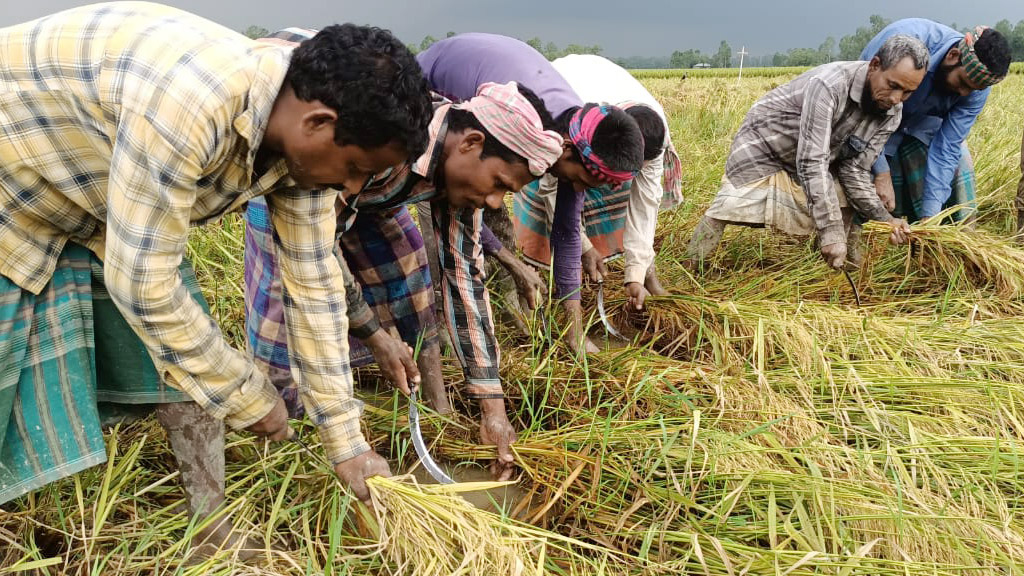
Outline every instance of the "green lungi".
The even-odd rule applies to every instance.
[[[143,344],[122,317],[103,286],[102,263],[84,247],[69,243],[62,253],[51,281],[39,295],[32,294],[0,275],[0,505],[40,487],[107,461],[101,426],[105,409],[127,404],[145,409],[145,405],[189,401],[189,396],[162,383]],[[208,311],[191,266],[185,261],[181,267],[183,282],[196,300]]]
[[[887,156],[896,200],[896,208],[892,215],[914,222],[918,220],[924,191],[927,166],[928,146],[919,140],[909,136],[904,138],[897,151],[896,156]],[[972,159],[965,143],[961,148],[961,159],[957,170],[951,183],[951,195],[941,208],[944,210],[956,206],[963,206],[951,215],[954,222],[962,221],[973,215],[976,210],[976,179]]]

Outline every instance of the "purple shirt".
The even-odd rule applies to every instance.
[[[550,236],[550,244],[554,250],[552,261],[556,299],[580,300],[580,288],[582,280],[582,243],[580,235],[582,213],[584,206],[584,194],[575,190],[571,181],[559,180]]]
[[[504,247],[502,243],[485,223],[481,230],[481,243],[485,254],[493,256],[496,256]]]
[[[466,101],[475,96],[479,85],[489,82],[505,83],[513,81],[534,91],[544,102],[552,116],[556,119],[569,108],[582,106],[583,102],[567,82],[541,53],[522,41],[510,37],[484,33],[465,33],[434,43],[431,47],[416,56],[432,90],[456,102]]]
[[[505,83],[513,81],[534,91],[544,102],[552,117],[556,119],[569,109],[582,106],[583,102],[567,82],[541,53],[522,41],[510,37],[484,33],[465,33],[434,43],[431,47],[416,56],[432,90],[456,102],[465,101],[474,97],[480,84],[491,82]],[[570,182],[560,182],[549,240],[554,251],[553,266],[557,298],[579,299],[581,279],[581,240],[579,234],[581,213],[584,202],[583,194],[575,191]],[[490,249],[501,250],[499,244],[490,244]]]

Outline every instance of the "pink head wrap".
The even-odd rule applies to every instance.
[[[544,130],[540,117],[532,105],[519,91],[515,81],[506,84],[486,83],[480,86],[475,97],[466,102],[454,105],[453,108],[471,112],[485,129],[502,144],[527,161],[531,174],[539,176],[545,173],[561,156],[563,139],[556,131]]]

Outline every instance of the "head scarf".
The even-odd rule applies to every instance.
[[[588,170],[606,182],[617,186],[633,178],[636,173],[629,171],[613,170],[593,151],[591,144],[594,133],[602,120],[611,112],[612,108],[608,106],[593,104],[586,104],[574,113],[570,120],[569,127],[569,136]]]
[[[968,77],[976,84],[984,88],[994,85],[1003,80],[1005,76],[995,76],[979,59],[974,49],[975,41],[989,28],[984,26],[978,26],[973,33],[968,32],[960,42],[958,46],[960,53],[960,60],[965,70]]]
[[[453,108],[471,112],[488,132],[501,143],[518,155],[526,159],[531,173],[535,176],[542,176],[561,156],[563,139],[556,131],[544,130],[540,117],[532,105],[519,91],[516,82],[510,82],[506,84],[486,83],[480,86],[475,97],[464,103],[454,105]]]

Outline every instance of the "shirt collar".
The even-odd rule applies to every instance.
[[[412,172],[431,182],[435,181],[436,172],[441,166],[441,158],[448,129],[448,118],[451,104],[443,104],[435,108],[433,118],[428,128],[428,146],[426,150],[412,165]]]
[[[250,53],[256,62],[256,69],[253,75],[252,84],[247,94],[246,108],[234,119],[233,126],[238,135],[248,143],[248,149],[245,159],[246,172],[250,177],[255,171],[255,158],[264,137],[274,104],[283,85],[292,48],[274,45],[258,44],[250,48]]]

